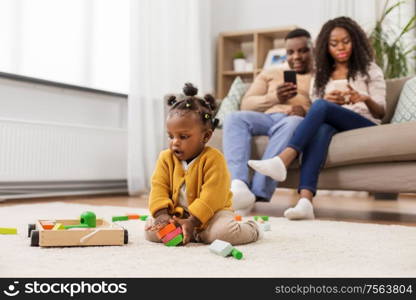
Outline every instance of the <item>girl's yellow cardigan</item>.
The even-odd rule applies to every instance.
[[[188,205],[188,209],[191,214],[199,219],[202,223],[203,228],[217,211],[232,208],[232,194],[230,190],[230,175],[223,154],[215,148],[205,147],[203,151],[191,165],[187,171],[184,171],[181,161],[174,155],[170,149],[161,152],[154,172],[152,177],[150,197],[149,198],[149,207],[150,211],[153,216],[160,209],[168,208],[170,214],[177,214],[182,217],[183,212],[183,208],[179,206],[179,194],[181,186],[185,181]]]

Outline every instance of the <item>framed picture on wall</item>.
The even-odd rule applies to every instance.
[[[279,48],[277,49],[273,49],[269,50],[266,59],[264,63],[263,69],[268,69],[272,67],[282,66],[286,63],[287,59],[286,50],[285,48]]]

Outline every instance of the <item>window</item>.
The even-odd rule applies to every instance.
[[[129,0],[1,0],[0,5],[0,71],[65,83],[118,92],[127,93],[129,86]]]

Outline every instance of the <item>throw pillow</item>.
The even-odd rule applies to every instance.
[[[248,90],[249,84],[244,83],[240,77],[236,77],[232,84],[228,93],[226,97],[222,101],[217,113],[216,116],[219,120],[218,128],[222,128],[223,122],[227,114],[237,111],[240,109],[241,100],[247,90]]]
[[[406,82],[400,95],[396,109],[393,117],[390,123],[400,123],[412,121],[416,121],[416,77],[411,79]]]

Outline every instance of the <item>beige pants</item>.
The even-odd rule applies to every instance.
[[[257,241],[259,237],[259,228],[256,222],[251,220],[246,222],[239,222],[234,219],[235,213],[229,210],[222,210],[215,213],[204,230],[195,233],[191,241],[194,242],[201,242],[207,244],[209,244],[218,239],[229,242],[233,245],[245,244]],[[161,242],[154,231],[145,231],[145,238],[150,241],[155,242]],[[153,218],[148,218],[145,226],[151,226],[154,220]]]

